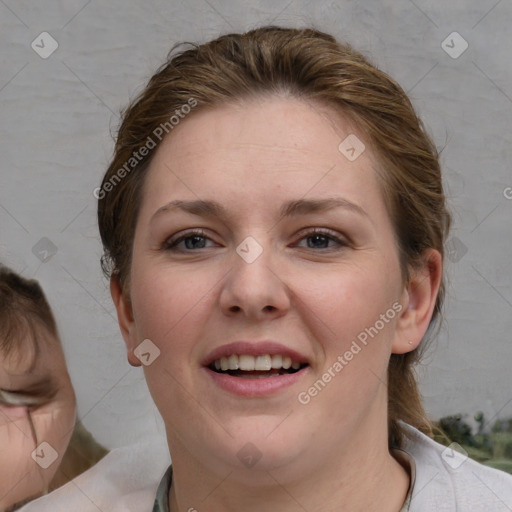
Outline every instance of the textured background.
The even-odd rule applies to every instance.
[[[24,275],[40,279],[55,310],[79,404],[79,414],[97,438],[111,448],[163,430],[144,383],[142,370],[129,368],[107,286],[98,266],[101,249],[95,218],[94,188],[98,186],[112,151],[111,131],[117,127],[119,112],[163,60],[171,46],[178,41],[205,41],[228,31],[240,31],[266,23],[297,26],[315,26],[353,44],[401,83],[419,110],[442,153],[446,187],[455,221],[447,266],[450,281],[445,326],[420,371],[427,408],[433,418],[457,412],[471,415],[482,409],[488,418],[512,416],[512,138],[512,2],[508,0],[445,0],[321,1],[300,0],[239,2],[223,0],[153,0],[147,1],[53,0],[0,0],[0,259]],[[51,40],[39,34],[47,31],[59,46],[50,56]]]

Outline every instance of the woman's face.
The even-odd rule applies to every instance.
[[[148,387],[165,421],[172,455],[186,453],[220,474],[244,466],[273,469],[292,463],[297,467],[317,465],[377,430],[386,439],[386,374],[390,353],[403,345],[399,314],[407,305],[393,229],[376,176],[376,161],[366,141],[347,121],[327,108],[294,99],[267,98],[193,113],[176,128],[157,150],[144,186],[142,203],[135,231],[130,282],[131,309],[122,330],[130,350],[142,356]],[[295,374],[280,367],[289,366],[288,356],[301,367]],[[229,364],[242,366],[242,370],[221,373]]]
[[[31,349],[27,349],[29,343],[23,344],[23,354],[11,352],[8,357],[0,359],[0,423],[0,510],[9,510],[44,493],[57,471],[72,434],[75,421],[75,396],[68,374],[63,352],[59,344],[46,333],[41,330],[38,334],[39,352],[36,356]],[[31,360],[34,360],[34,368],[29,368]]]

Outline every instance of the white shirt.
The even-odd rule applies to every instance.
[[[512,475],[494,469],[478,463],[461,455],[455,451],[436,442],[409,425],[402,423],[408,437],[402,449],[414,459],[415,465],[415,478],[409,512],[512,512]]]
[[[57,490],[24,506],[19,512],[152,512],[158,486],[170,463],[169,452],[164,438],[149,444],[141,444],[113,450],[92,468]],[[485,466],[464,457],[452,450],[435,442],[411,426],[402,424],[408,436],[402,450],[413,459],[412,495],[408,512],[512,512],[512,475]]]

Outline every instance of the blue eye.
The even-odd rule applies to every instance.
[[[183,252],[190,252],[207,248],[212,247],[217,244],[208,237],[203,230],[193,230],[174,239],[170,238],[164,244],[162,248],[166,251]],[[347,242],[340,238],[331,230],[315,228],[303,235],[299,241],[307,241],[305,246],[298,243],[297,246],[309,249],[320,249],[318,250],[332,249],[349,246]],[[207,242],[211,242],[210,246]]]
[[[206,242],[211,239],[204,235],[204,231],[200,230],[194,230],[173,240],[171,239],[166,241],[164,245],[164,250],[179,251],[189,251],[198,249],[202,249],[206,248]]]
[[[307,240],[306,248],[311,249],[330,249],[336,247],[336,246],[341,247],[349,245],[345,241],[341,239],[329,230],[315,228],[309,232],[304,235],[300,240]],[[328,245],[334,241],[334,245]]]

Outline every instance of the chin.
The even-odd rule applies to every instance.
[[[254,483],[254,475],[261,472],[263,481],[269,480],[266,472],[275,470],[295,463],[303,459],[312,436],[293,427],[291,416],[287,419],[271,417],[248,417],[231,422],[230,427],[226,429],[233,437],[228,436],[224,430],[218,442],[210,444],[204,449],[210,452],[212,459],[216,459],[215,465],[221,464],[236,472],[232,477],[241,479],[250,478],[249,482]],[[285,426],[287,422],[291,423]]]

